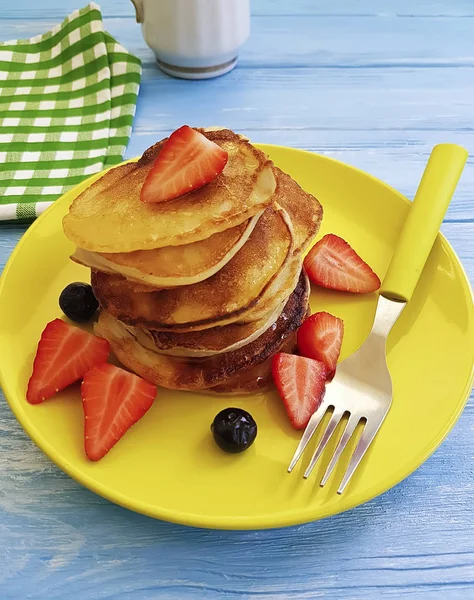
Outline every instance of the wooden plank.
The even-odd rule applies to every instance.
[[[397,66],[474,65],[471,19],[444,18],[418,19],[403,19],[391,16],[381,18],[361,17],[354,21],[354,17],[309,16],[302,18],[289,16],[285,18],[273,17],[258,18],[254,20],[252,34],[242,53],[242,62],[249,65],[300,66]]]
[[[472,503],[468,499],[474,497],[474,480],[469,476],[472,445],[470,425],[474,416],[473,399],[446,441],[428,462],[401,484],[368,504],[324,521],[283,530],[255,532],[226,532],[195,530],[155,521],[110,504],[63,475],[30,441],[16,422],[2,399],[0,406],[0,456],[2,547],[9,551],[0,553],[0,589],[4,599],[24,598],[58,600],[104,599],[180,600],[184,598],[220,600],[224,597],[263,598],[300,600],[319,597],[332,600],[363,600],[385,596],[397,599],[436,600],[441,592],[448,600],[468,599],[473,584],[474,552],[472,537]]]
[[[272,16],[253,19],[252,34],[241,55],[241,67],[265,66],[284,67],[371,66],[375,67],[412,66],[474,66],[474,58],[472,38],[472,22],[470,18],[453,18],[447,17],[404,19],[393,16],[381,17],[361,17],[354,21],[353,17],[313,16],[302,17],[292,16],[283,18]],[[105,26],[127,49],[137,55],[146,63],[153,63],[153,56],[141,37],[140,27],[130,18],[105,18]],[[56,22],[47,20],[27,21],[18,19],[0,21],[0,39],[27,38],[49,30]]]
[[[450,72],[450,85],[446,87],[446,72],[443,68],[421,69],[414,68],[392,69],[260,69],[237,69],[224,78],[192,83],[184,80],[171,80],[154,70],[145,72],[139,99],[135,130],[140,133],[151,128],[167,130],[187,118],[204,125],[224,123],[241,130],[250,129],[263,131],[270,129],[329,131],[336,130],[348,132],[374,130],[397,131],[421,131],[472,132],[472,107],[471,98],[474,93],[474,76],[471,82],[468,77],[474,74],[471,68],[459,68]]]
[[[414,2],[410,0],[385,1],[381,0],[366,0],[362,2],[356,2],[352,0],[333,0],[329,2],[320,2],[313,0],[252,0],[252,11],[254,15],[277,15],[281,16],[294,15],[305,16],[309,15],[328,16],[392,16],[407,17],[424,16],[431,17],[435,16],[468,17],[474,16],[474,6],[470,0],[418,0]],[[53,0],[42,0],[41,4],[32,5],[31,0],[18,0],[7,4],[2,9],[2,19],[23,18],[27,15],[29,19],[35,19],[54,18],[60,20],[79,6],[75,0],[64,0],[60,2]],[[101,0],[100,4],[104,16],[111,17],[125,17],[134,15],[134,10],[130,0]]]
[[[252,14],[261,15],[293,15],[306,16],[310,15],[325,16],[369,16],[384,17],[389,16],[410,17],[425,16],[429,17],[442,16],[462,17],[467,16],[474,16],[474,6],[470,0],[426,0],[398,0],[394,1],[386,0],[366,0],[362,1],[346,0],[332,0],[328,2],[323,2],[312,0],[300,0],[296,1],[280,0],[252,0]],[[125,4],[127,0],[120,0]]]
[[[431,459],[400,485],[364,506],[322,522],[271,532],[220,532],[193,530],[151,520],[108,503],[64,475],[33,445],[16,422],[0,393],[0,598],[7,600],[105,600],[169,600],[238,598],[360,600],[377,600],[381,597],[417,600],[466,600],[472,597],[474,586],[472,431],[474,420],[474,395],[453,431]],[[166,78],[154,67],[153,56],[142,40],[130,0],[101,0],[106,27],[144,61],[144,73],[134,133],[126,155],[136,155],[186,119],[193,124],[225,124],[244,132],[256,141],[284,144],[324,153],[369,171],[412,196],[431,146],[440,141],[454,141],[474,150],[472,100],[474,89],[472,28],[473,0],[379,0],[318,2],[314,0],[252,0],[254,17],[252,37],[242,54],[241,68],[228,76],[211,82],[182,82]],[[33,36],[51,27],[79,5],[71,0],[20,0],[6,3],[0,9],[0,39]],[[467,167],[442,230],[460,256],[470,278],[474,282],[473,162]],[[25,226],[1,224],[0,269],[23,232]]]

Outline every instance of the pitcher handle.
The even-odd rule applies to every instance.
[[[143,7],[142,0],[131,0],[135,8],[136,16],[136,22],[139,23],[143,23],[144,21]]]

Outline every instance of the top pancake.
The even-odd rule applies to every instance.
[[[197,283],[211,277],[227,264],[248,239],[253,230],[260,215],[258,212],[254,217],[236,226],[215,234],[206,239],[183,245],[124,253],[97,253],[78,248],[72,258],[81,264],[102,272],[121,275],[129,279],[155,288],[168,288]],[[293,255],[299,255],[305,251],[318,231],[322,216],[322,208],[317,199],[305,191],[288,175],[275,167],[277,178],[277,189],[273,199],[288,212],[293,226],[294,240]]]
[[[276,185],[276,180],[271,162],[265,154],[230,130],[198,131],[227,151],[229,156],[227,164],[222,173],[211,182],[199,189],[171,201],[156,204],[140,202],[140,190],[166,140],[161,141],[146,151],[138,162],[121,165],[109,171],[75,199],[63,221],[65,235],[79,247],[92,252],[119,253],[182,245],[205,239],[214,234],[240,224],[271,204]]]
[[[81,264],[102,272],[121,275],[131,280],[156,288],[167,288],[194,284],[209,278],[229,262],[248,239],[260,215],[258,212],[252,219],[194,243],[125,253],[94,253],[78,247],[72,258]],[[294,236],[294,255],[300,255],[305,251],[318,231],[322,216],[322,208],[317,199],[305,191],[287,174],[275,167],[277,178],[277,188],[273,199],[290,215]]]

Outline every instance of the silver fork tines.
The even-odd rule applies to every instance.
[[[385,349],[387,336],[406,303],[392,301],[380,296],[373,326],[368,338],[359,350],[339,365],[334,380],[328,385],[323,401],[311,418],[303,434],[287,472],[292,472],[326,413],[332,409],[331,417],[315,451],[303,475],[305,479],[310,475],[344,415],[348,415],[348,419],[333,455],[320,483],[321,487],[326,484],[340,457],[354,433],[360,421],[366,420],[361,435],[337,492],[341,495],[376,435],[390,408],[392,400],[392,384],[386,361]]]

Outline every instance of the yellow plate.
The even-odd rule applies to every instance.
[[[340,465],[324,489],[317,485],[327,464],[327,455],[308,481],[302,480],[302,471],[309,455],[290,476],[285,471],[301,434],[292,430],[276,392],[249,397],[220,398],[161,389],[151,410],[100,463],[89,462],[83,453],[83,417],[78,385],[39,406],[30,406],[25,399],[25,391],[38,338],[47,322],[61,315],[57,297],[67,283],[90,278],[87,270],[67,260],[73,248],[62,233],[61,220],[73,198],[99,176],[94,176],[68,193],[31,226],[15,250],[5,270],[0,287],[0,372],[2,385],[13,412],[33,441],[64,471],[90,489],[116,503],[154,517],[189,525],[218,528],[262,528],[286,526],[326,517],[366,502],[401,481],[424,461],[442,441],[461,413],[472,387],[474,354],[473,300],[466,277],[459,262],[445,238],[439,236],[416,291],[389,339],[388,360],[394,382],[394,403],[385,423],[346,492],[341,497],[335,493],[345,465]],[[319,198],[325,211],[321,233],[334,232],[346,239],[383,278],[409,204],[402,195],[369,175],[331,159],[297,150],[272,146],[261,146],[281,168],[290,173],[304,188]],[[344,318],[346,332],[343,348],[343,357],[354,351],[368,332],[375,309],[375,296],[357,296],[314,289],[312,296],[312,311],[325,310]],[[239,406],[253,413],[260,429],[255,444],[242,455],[228,455],[218,450],[208,429],[216,413],[227,406]],[[347,463],[347,449],[341,462]]]

